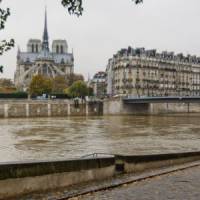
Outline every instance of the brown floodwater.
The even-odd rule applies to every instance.
[[[10,161],[59,159],[78,158],[85,155],[93,153],[124,154],[149,154],[175,152],[200,151],[200,116],[194,115],[170,115],[166,116],[127,116],[105,117],[81,117],[59,118],[41,118],[19,119],[0,119],[0,162]]]

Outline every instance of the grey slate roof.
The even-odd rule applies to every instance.
[[[43,51],[40,53],[32,53],[24,52],[20,52],[18,56],[19,56],[19,61],[22,63],[26,63],[28,61],[32,63],[33,63],[38,59],[46,58],[51,59],[55,60],[54,61],[54,63],[59,64],[62,62],[63,59],[64,63],[72,63],[73,61],[73,55],[69,53],[65,54],[59,54],[48,52],[48,54],[47,56],[45,51],[45,56]]]

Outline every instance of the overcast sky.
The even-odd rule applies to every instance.
[[[200,0],[144,0],[144,4],[137,6],[134,5],[131,0],[84,0],[84,15],[78,18],[68,14],[66,9],[61,6],[61,0],[3,0],[3,7],[7,6],[11,8],[12,15],[10,16],[6,25],[6,29],[0,32],[0,40],[3,39],[15,38],[16,43],[16,47],[7,53],[0,57],[0,63],[5,66],[3,74],[0,74],[0,77],[6,77],[13,78],[14,73],[16,66],[16,60],[17,46],[19,45],[22,51],[26,51],[26,47],[27,41],[31,38],[36,38],[41,39],[44,25],[44,8],[46,3],[48,11],[48,29],[50,38],[50,42],[54,39],[66,39],[69,46],[69,51],[74,48],[75,64],[75,72],[84,74],[86,78],[89,72],[91,77],[95,72],[105,69],[108,59],[121,48],[125,48],[129,46],[138,47],[144,47],[148,49],[154,48],[160,51],[165,50],[179,52],[194,54],[200,56]]]

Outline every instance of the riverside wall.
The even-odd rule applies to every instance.
[[[200,160],[200,152],[189,152],[187,153],[162,154],[160,155],[144,155],[134,156],[118,155],[110,157],[85,159],[52,161],[25,162],[5,163],[0,163],[0,199],[4,200],[9,198],[20,199],[24,195],[49,191],[65,187],[90,181],[95,181],[109,178],[119,174],[131,173],[140,173],[158,168],[174,167],[178,165]]]
[[[112,98],[104,101],[103,110],[104,115],[156,115],[163,114],[192,113],[200,113],[200,103],[153,103],[133,104],[124,104],[122,99],[120,98]]]
[[[53,190],[85,182],[97,180],[105,179],[114,175],[115,171],[115,157],[110,157],[108,158],[80,159],[75,160],[57,161],[46,161],[32,162],[4,163],[0,163],[0,200],[4,200],[10,198],[16,199],[22,195],[31,193],[35,192],[44,192],[49,190]]]
[[[19,118],[28,117],[56,117],[77,116],[95,116],[102,115],[103,109],[103,104],[100,102],[80,102],[76,105],[73,100],[0,100],[0,118],[14,118],[21,117]]]
[[[9,100],[3,99],[5,100],[0,100],[0,118],[17,118],[40,117],[56,117],[79,116],[90,116],[113,115],[154,115],[165,114],[188,113],[200,113],[200,103],[160,103],[128,104],[124,104],[121,98],[112,98],[110,99],[104,100],[104,102],[97,101],[87,102],[80,102],[77,106],[73,100]]]

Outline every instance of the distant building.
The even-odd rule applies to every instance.
[[[42,41],[37,39],[29,39],[27,46],[27,52],[22,52],[18,49],[17,58],[17,67],[15,73],[14,81],[17,88],[21,90],[26,90],[31,82],[33,76],[39,74],[50,77],[53,77],[61,75],[63,76],[71,74],[74,72],[74,58],[73,53],[68,53],[68,46],[66,40],[54,40],[52,44],[52,50],[50,50],[49,45],[49,39],[47,27],[47,15],[45,10],[45,23],[43,37]]]
[[[93,78],[90,82],[89,85],[93,90],[94,95],[101,98],[102,96],[103,98],[106,94],[106,73],[102,71],[101,71],[97,73],[96,73]]]
[[[106,88],[107,94],[108,96],[112,96],[114,91],[113,86],[113,79],[114,75],[113,70],[114,62],[113,64],[114,59],[109,59],[108,64],[106,70]]]
[[[123,49],[119,51],[109,60],[106,71],[107,75],[107,93],[110,95],[117,95],[124,94],[122,95],[145,96],[200,96],[200,58],[195,56],[187,55],[189,56],[183,56],[183,54],[178,54],[176,55],[172,52],[167,52],[157,53],[156,50],[146,50],[143,48],[134,49],[130,47],[127,49]]]

